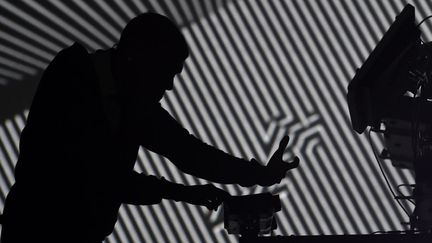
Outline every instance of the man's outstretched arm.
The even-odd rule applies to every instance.
[[[267,166],[264,166],[254,159],[250,161],[232,156],[218,149],[203,142],[192,135],[185,129],[165,110],[161,106],[156,106],[148,109],[149,116],[139,126],[141,136],[140,143],[146,148],[162,155],[168,159],[184,172],[204,179],[219,183],[228,184],[239,184],[243,186],[249,186],[258,185],[267,186],[279,183],[287,171],[298,166],[298,160],[297,158],[291,163],[282,162],[282,155],[288,143],[288,136],[282,140],[278,150],[275,152]]]
[[[118,200],[124,203],[138,205],[148,205],[160,203],[162,199],[180,201],[195,205],[205,206],[210,210],[216,210],[218,207],[230,194],[210,184],[202,185],[186,186],[168,181],[163,178],[158,178],[154,176],[137,173],[136,171],[132,171],[126,178],[122,178],[120,185],[117,182],[118,195]]]

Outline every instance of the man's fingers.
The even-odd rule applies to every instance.
[[[279,146],[279,147],[276,152],[277,156],[280,156],[278,157],[282,158],[284,152],[288,144],[289,140],[289,136],[284,136],[281,140]]]
[[[271,158],[270,161],[277,161],[282,160],[283,154],[288,144],[289,140],[289,136],[284,136],[281,140],[278,148],[274,153]]]
[[[229,193],[210,184],[209,189],[211,188],[211,193],[210,197],[207,202],[208,204],[207,208],[211,209],[209,210],[214,210],[216,211],[220,204],[226,200],[227,198],[231,196]]]
[[[279,149],[280,149],[284,150],[287,146],[290,138],[288,137],[290,136],[285,135],[281,140],[279,145]]]
[[[285,173],[289,170],[296,168],[299,166],[299,162],[300,162],[299,158],[296,156],[293,161],[289,162],[290,163],[282,161],[279,165],[277,170],[283,171],[283,173]]]
[[[223,201],[224,200],[220,200],[220,198],[213,198],[215,199],[211,199],[207,200],[206,207],[210,210],[218,211],[217,210],[219,206],[220,206]]]
[[[290,169],[297,168],[299,165],[300,159],[296,156],[292,162],[288,163],[290,167]]]

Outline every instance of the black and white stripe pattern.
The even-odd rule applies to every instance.
[[[268,188],[241,188],[237,186],[218,185],[233,194],[259,193],[263,190],[281,194],[283,208],[278,215],[279,228],[276,233],[285,235],[338,234],[368,233],[379,230],[405,229],[399,222],[409,220],[392,198],[379,171],[366,137],[355,134],[352,130],[345,97],[348,83],[407,2],[416,6],[416,22],[432,13],[432,2],[395,0],[379,1],[331,0],[327,1],[297,0],[165,1],[77,1],[29,1],[0,1],[0,94],[10,94],[0,98],[0,207],[13,181],[13,169],[18,153],[19,133],[24,126],[28,104],[17,100],[26,98],[21,92],[36,82],[39,75],[57,52],[77,40],[91,50],[110,47],[115,43],[124,25],[138,13],[150,10],[166,14],[178,23],[190,46],[192,52],[181,75],[176,78],[175,87],[163,100],[163,105],[190,131],[203,140],[236,156],[266,161],[284,134],[291,135],[290,149],[285,155],[288,160],[294,154],[301,156],[301,167],[293,172],[279,185]],[[105,241],[110,242],[234,242],[236,238],[225,234],[221,215],[202,208],[164,200],[160,205],[142,207],[122,206],[115,232]],[[141,149],[137,161],[136,170],[164,177],[173,181],[186,184],[208,183],[179,172],[170,162],[158,155]],[[383,165],[392,185],[414,182],[412,172],[394,168],[388,163]],[[425,22],[421,27],[424,41],[432,41],[431,22]],[[383,147],[381,138],[373,135],[374,146]],[[411,205],[404,204],[411,211]]]

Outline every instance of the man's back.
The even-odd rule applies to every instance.
[[[26,126],[21,134],[19,159],[15,170],[16,182],[7,201],[5,208],[5,228],[10,223],[17,222],[19,230],[28,227],[35,231],[35,236],[54,236],[58,232],[74,234],[83,237],[88,229],[91,234],[104,235],[111,233],[116,219],[120,201],[113,196],[113,186],[122,180],[122,173],[132,170],[138,148],[136,144],[128,144],[128,140],[122,137],[121,133],[115,134],[109,131],[108,123],[103,113],[97,80],[89,54],[83,47],[76,44],[59,53],[44,73],[32,104]]]

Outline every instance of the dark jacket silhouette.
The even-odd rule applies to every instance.
[[[140,145],[167,158],[181,170],[186,173],[215,182],[229,184],[235,183],[245,186],[258,184],[259,172],[265,167],[253,162],[234,157],[202,142],[188,132],[156,102],[141,103],[139,115],[128,106],[127,97],[119,92],[119,81],[110,72],[112,63],[108,61],[113,54],[113,49],[103,50],[90,55],[80,44],[76,43],[59,52],[47,68],[42,76],[29,113],[26,125],[21,135],[19,157],[15,171],[16,182],[11,189],[5,204],[2,237],[3,242],[24,242],[30,239],[36,242],[100,242],[113,231],[119,208],[122,203],[145,205],[158,203],[164,198],[182,200],[181,195],[173,196],[175,189],[171,183],[150,175],[139,174],[133,170]]]

